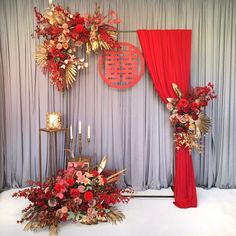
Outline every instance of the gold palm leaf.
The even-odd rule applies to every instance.
[[[41,67],[45,67],[47,64],[47,57],[48,55],[47,50],[43,45],[39,45],[36,51],[35,56],[36,63]]]
[[[178,86],[179,85],[177,85],[174,83],[172,83],[172,87],[177,97],[180,98],[182,97],[182,93]]]
[[[209,117],[202,113],[200,113],[199,116],[198,120],[195,121],[196,127],[198,134],[200,131],[201,135],[202,135],[206,134],[208,131],[211,125],[211,122]]]
[[[120,211],[116,209],[118,208],[112,207],[109,209],[110,211],[106,213],[106,218],[108,222],[115,224],[118,222],[121,222],[124,218],[125,220],[125,215]]]
[[[66,85],[68,89],[70,85],[71,87],[73,83],[76,79],[77,69],[75,64],[74,63],[70,63],[66,66],[65,71],[65,73]]]

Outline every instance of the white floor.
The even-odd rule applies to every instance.
[[[78,224],[68,223],[62,224],[59,230],[59,236],[73,235],[94,236],[126,236],[130,235],[135,236],[236,236],[236,189],[228,190],[213,189],[207,190],[197,188],[198,200],[198,208],[180,209],[173,205],[173,199],[164,199],[138,198],[132,199],[128,205],[120,205],[119,208],[126,215],[126,219],[121,223],[114,225],[107,223],[101,223],[97,225],[89,226]],[[25,199],[12,199],[11,194],[16,190],[9,190],[0,194],[0,236],[19,236],[23,235],[28,236],[44,236],[49,235],[47,229],[36,233],[23,231],[23,225],[16,223],[16,220],[20,219],[21,211],[28,203]],[[160,191],[148,191],[147,194],[153,193],[156,195],[171,195],[171,189],[165,189]]]

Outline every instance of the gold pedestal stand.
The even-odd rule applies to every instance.
[[[52,153],[53,147],[53,135],[54,133],[54,138],[55,144],[54,142],[55,148],[55,173],[53,174],[56,174],[58,170],[58,155],[57,151],[58,147],[57,140],[57,133],[60,132],[65,132],[65,139],[66,147],[69,147],[69,130],[68,128],[52,129],[41,128],[40,130],[39,128],[39,170],[40,182],[42,182],[42,160],[41,141],[41,132],[44,132],[49,133],[50,137],[50,140],[49,159],[50,177],[53,177],[52,165],[53,159]]]

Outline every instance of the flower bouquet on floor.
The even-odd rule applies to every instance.
[[[25,226],[25,230],[37,230],[48,226],[50,235],[57,235],[58,227],[61,222],[68,221],[78,222],[89,225],[98,223],[99,222],[108,222],[115,223],[123,220],[125,216],[114,205],[118,203],[128,203],[130,199],[127,195],[132,196],[132,189],[121,189],[116,186],[117,181],[124,172],[124,170],[115,173],[109,176],[106,176],[102,174],[105,165],[103,160],[97,169],[95,169],[85,172],[76,169],[72,167],[58,172],[58,175],[55,180],[51,179],[42,184],[33,182],[36,186],[31,187],[17,192],[12,195],[14,197],[23,197],[28,199],[31,203],[29,206],[22,210],[23,216],[18,222],[19,223],[28,222]]]

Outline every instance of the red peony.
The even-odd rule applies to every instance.
[[[84,193],[84,199],[85,201],[89,201],[93,199],[93,193],[90,191],[88,191]]]
[[[72,198],[76,198],[80,196],[80,192],[78,188],[72,188],[70,191],[70,195]]]
[[[197,104],[199,103],[193,102],[191,104],[191,110],[195,110],[198,109],[199,105]]]
[[[178,110],[182,109],[183,108],[187,108],[189,105],[189,101],[187,99],[183,98],[181,98],[178,103],[177,106]]]
[[[66,181],[69,186],[73,186],[75,182],[73,178],[71,177],[72,178],[68,178]]]
[[[78,33],[82,33],[84,30],[84,28],[82,24],[78,24],[75,28],[76,32]]]
[[[54,188],[57,193],[64,192],[65,191],[65,187],[62,185],[58,183],[56,183],[54,187]]]

